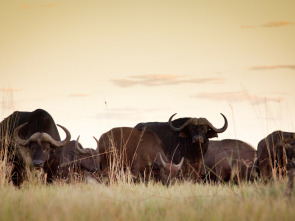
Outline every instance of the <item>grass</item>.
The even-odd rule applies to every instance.
[[[123,172],[116,166],[111,167],[110,184],[88,184],[81,182],[73,182],[69,184],[58,182],[49,185],[45,184],[44,179],[40,174],[28,171],[27,180],[18,188],[9,183],[9,177],[11,166],[7,160],[7,151],[1,151],[0,156],[0,220],[62,220],[66,221],[81,220],[129,220],[210,220],[257,220],[261,221],[278,220],[294,220],[295,214],[294,206],[295,202],[295,190],[289,198],[285,196],[287,184],[287,178],[277,179],[267,184],[261,182],[247,183],[239,183],[239,185],[225,184],[216,185],[185,182],[167,188],[160,183],[149,182],[147,186],[143,183],[135,184],[131,182],[130,175]],[[2,150],[7,150],[7,146],[0,146]],[[0,141],[7,136],[2,134]]]
[[[16,188],[10,185],[0,188],[0,220],[131,220],[238,220],[292,220],[295,216],[294,204],[295,202],[294,198],[284,198],[285,182],[265,185],[254,183],[255,184],[229,185],[218,185],[198,184],[186,182],[167,188],[161,184],[152,183],[147,186],[143,184],[125,184],[103,185],[105,184],[92,185],[83,183],[73,184],[67,184],[39,185],[29,184],[25,185],[21,188]]]
[[[45,184],[44,178],[37,172],[27,170],[27,179],[20,187],[16,187],[9,183],[8,171],[9,166],[5,152],[0,161],[0,220],[67,220],[71,221],[76,220],[172,220],[257,220],[293,220],[295,216],[294,204],[295,200],[295,190],[289,198],[285,196],[287,185],[287,178],[276,179],[266,185],[261,182],[254,182],[250,183],[242,182],[237,185],[231,183],[214,185],[210,184],[194,183],[186,181],[167,188],[160,183],[149,182],[146,186],[143,182],[136,184],[132,181],[130,173],[119,170],[117,165],[112,167],[110,178],[112,182],[96,184],[88,184],[74,181],[69,183],[57,182],[49,185]]]
[[[71,221],[76,220],[157,220],[255,220],[263,221],[268,220],[293,220],[295,216],[294,206],[295,202],[295,190],[289,198],[285,196],[287,184],[287,178],[276,179],[266,185],[261,182],[254,182],[250,183],[242,182],[237,185],[231,183],[214,185],[210,184],[194,183],[186,181],[167,188],[160,183],[149,182],[147,185],[143,183],[133,184],[130,173],[119,170],[117,165],[112,167],[110,178],[112,182],[96,184],[87,184],[81,181],[68,183],[58,182],[47,185],[43,177],[37,172],[27,170],[27,179],[20,187],[16,187],[9,183],[8,171],[10,166],[7,162],[6,151],[0,161],[0,220],[67,220]]]

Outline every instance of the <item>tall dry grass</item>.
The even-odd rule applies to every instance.
[[[293,220],[295,216],[294,204],[295,202],[294,198],[288,198],[284,197],[284,183],[276,183],[265,185],[260,184],[226,185],[207,185],[185,182],[167,188],[160,184],[149,183],[148,185],[140,184],[117,184],[107,185],[103,184],[95,185],[84,184],[52,185],[29,185],[19,189],[9,186],[0,189],[1,200],[0,201],[0,220],[117,220],[228,220],[258,220],[262,221],[267,220]]]
[[[0,187],[7,185],[10,182],[11,178],[11,174],[14,167],[13,163],[12,162],[15,156],[15,145],[11,142],[13,142],[10,138],[10,129],[13,125],[15,123],[15,119],[9,119],[0,125]],[[1,122],[4,117],[10,115],[14,108],[13,94],[13,90],[11,88],[7,88],[2,91],[1,110],[1,114],[0,116]]]
[[[12,172],[14,167],[13,161],[15,156],[15,151],[16,149],[14,144],[10,137],[10,128],[13,123],[15,123],[8,120],[6,121],[0,125],[0,186],[6,185],[11,179]]]
[[[13,168],[13,164],[7,161],[7,148],[3,148],[2,150],[2,145],[1,143],[0,162],[0,188],[5,186],[6,185],[7,185],[10,180],[11,174]]]
[[[6,135],[1,138],[0,173],[0,220],[63,220],[67,221],[80,220],[174,220],[255,220],[263,221],[276,220],[293,220],[295,216],[294,203],[295,190],[289,195],[292,197],[285,197],[284,193],[287,185],[286,178],[276,179],[266,185],[259,181],[251,183],[240,181],[238,186],[231,183],[210,184],[196,183],[185,181],[179,182],[168,188],[159,183],[151,182],[135,182],[130,170],[124,166],[123,161],[115,150],[110,159],[110,172],[108,176],[109,182],[103,182],[95,185],[87,184],[74,176],[70,183],[56,182],[50,185],[46,185],[46,176],[38,171],[28,170],[27,178],[20,188],[16,188],[9,182],[11,175],[12,166],[9,162],[7,152],[7,145],[2,145]]]
[[[100,153],[101,156],[104,155],[107,161],[108,168],[104,173],[103,181],[110,184],[131,184],[137,182],[147,182],[151,180],[151,174],[152,168],[150,167],[140,176],[135,176],[132,172],[132,166],[136,156],[136,152],[133,156],[131,162],[127,154],[127,150],[128,146],[130,146],[129,142],[132,135],[133,129],[126,139],[126,141],[123,135],[120,136],[122,137],[118,140],[111,131],[107,134],[108,140],[108,149],[106,149],[104,153]],[[141,139],[145,131],[142,131],[138,140],[135,150],[137,150],[140,144]],[[121,130],[121,134],[123,134],[123,130]]]

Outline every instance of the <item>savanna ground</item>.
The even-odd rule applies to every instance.
[[[282,181],[277,181],[267,184],[263,184],[259,182],[249,183],[243,183],[239,185],[229,184],[220,184],[216,185],[208,184],[202,184],[187,182],[178,183],[167,188],[160,183],[141,184],[134,184],[130,182],[121,182],[108,185],[104,184],[95,184],[79,182],[69,184],[59,183],[47,185],[38,181],[25,182],[20,188],[14,187],[13,185],[2,179],[0,186],[0,220],[121,220],[240,220],[295,220],[295,193],[293,190],[293,196],[289,197],[284,196],[287,184],[287,179]],[[1,176],[3,179],[3,172]]]
[[[259,181],[239,183],[239,185],[231,183],[210,184],[185,181],[179,182],[172,186],[167,187],[159,183],[149,182],[147,186],[144,182],[135,184],[130,180],[130,174],[121,173],[117,170],[110,178],[109,184],[101,183],[85,182],[75,178],[71,183],[59,182],[46,184],[45,177],[35,172],[27,173],[27,180],[19,187],[14,187],[10,181],[11,167],[7,160],[6,154],[0,155],[0,221],[5,220],[77,220],[197,220],[267,220],[295,220],[295,190],[287,198],[285,194],[288,184],[288,179],[280,177],[266,184]]]
[[[66,221],[81,220],[178,220],[255,220],[263,221],[276,220],[295,220],[295,190],[287,198],[285,194],[288,184],[288,179],[279,177],[265,185],[262,181],[246,182],[239,182],[239,185],[231,183],[210,184],[185,181],[179,182],[172,186],[167,187],[159,183],[150,182],[146,186],[144,182],[133,184],[130,174],[114,170],[108,184],[102,183],[85,182],[75,178],[69,183],[58,181],[51,184],[46,184],[44,176],[36,171],[27,173],[27,180],[19,187],[14,187],[10,181],[11,167],[5,153],[0,154],[0,220],[62,220]],[[3,151],[8,149],[2,147]]]

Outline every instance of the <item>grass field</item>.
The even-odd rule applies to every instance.
[[[113,185],[79,183],[75,184],[55,184],[47,185],[26,183],[20,188],[16,188],[9,184],[2,184],[0,191],[0,220],[294,220],[295,216],[295,202],[294,197],[288,198],[284,196],[286,182],[277,182],[266,185],[257,183],[237,185],[220,185],[198,184],[186,182],[185,183],[177,184],[168,188],[160,184],[150,184],[147,186],[143,184],[111,184]]]
[[[132,184],[127,177],[121,176],[123,182],[113,182],[109,185],[103,184],[87,184],[82,182],[67,184],[58,183],[47,185],[35,174],[27,174],[30,181],[25,181],[19,189],[8,182],[11,169],[6,156],[7,148],[1,146],[0,161],[0,221],[13,220],[62,220],[66,221],[81,220],[151,220],[235,220],[243,221],[254,220],[264,221],[283,220],[295,220],[295,190],[289,198],[285,196],[287,184],[287,178],[280,180],[276,180],[268,184],[264,184],[260,182],[248,183],[241,183],[240,185],[222,184],[217,185],[183,182],[167,188],[160,183],[140,184]]]
[[[295,190],[289,198],[285,196],[287,185],[287,179],[277,179],[267,184],[260,182],[233,184],[210,184],[182,182],[168,188],[160,183],[151,183],[147,185],[143,183],[135,184],[131,182],[130,175],[117,173],[121,176],[111,178],[112,182],[108,185],[102,183],[90,184],[75,181],[69,184],[61,183],[45,184],[44,179],[39,173],[27,173],[27,180],[20,187],[16,187],[9,183],[9,175],[11,171],[11,166],[7,161],[6,154],[0,155],[0,220],[67,220],[71,221],[76,220],[198,220],[257,220],[261,221],[284,220],[295,220]]]

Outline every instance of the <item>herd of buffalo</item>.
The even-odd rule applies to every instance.
[[[44,110],[38,109],[32,112],[26,112],[16,111],[2,121],[0,131],[0,155],[2,162],[4,158],[11,167],[10,174],[10,181],[15,185],[20,186],[26,178],[28,170],[42,170],[46,177],[46,182],[52,182],[56,180],[68,180],[75,173],[81,174],[86,179],[91,178],[98,182],[115,177],[121,172],[129,171],[135,181],[140,180],[147,181],[151,179],[162,182],[165,186],[177,180],[192,180],[198,182],[210,182],[214,183],[232,181],[236,182],[245,181],[251,181],[259,179],[267,182],[277,176],[284,177],[289,170],[294,170],[295,148],[295,133],[276,131],[261,140],[257,146],[257,150],[245,142],[236,139],[210,140],[226,130],[228,126],[227,118],[222,114],[224,121],[222,128],[217,128],[205,118],[181,118],[172,120],[175,114],[171,116],[167,122],[152,122],[140,123],[133,127],[122,127],[114,128],[104,134],[98,139],[94,138],[97,144],[97,149],[83,148],[79,141],[79,137],[75,140],[71,140],[71,134],[65,126],[56,125],[51,115]],[[66,138],[61,141],[57,126],[64,131]]]

